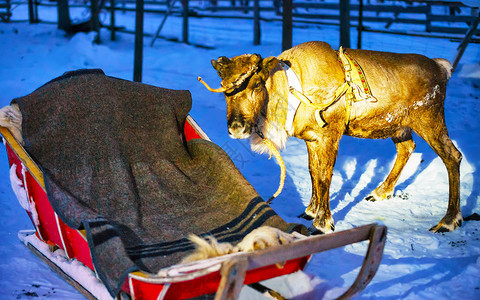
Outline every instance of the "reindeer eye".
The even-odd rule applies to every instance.
[[[261,81],[257,81],[254,85],[253,88],[256,90],[260,90],[262,88],[262,84]]]

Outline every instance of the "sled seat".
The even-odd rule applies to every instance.
[[[291,244],[271,248],[264,250],[246,253],[238,253],[186,264],[178,264],[163,269],[156,274],[140,271],[131,272],[122,287],[122,295],[135,299],[184,299],[216,293],[216,299],[237,299],[242,286],[303,270],[312,254],[358,242],[369,240],[369,246],[361,269],[355,282],[340,298],[348,299],[362,291],[372,279],[380,263],[386,239],[386,227],[374,224],[348,230],[320,236],[307,237],[303,236]],[[27,212],[35,228],[35,235],[43,243],[49,246],[50,252],[61,248],[70,260],[77,260],[94,272],[95,268],[84,230],[73,229],[66,225],[54,211],[46,195],[42,172],[26,151],[14,138],[6,128],[0,127],[0,132],[4,139],[13,180],[18,179],[24,187],[28,198],[31,203]],[[42,255],[34,243],[26,243],[37,255],[48,262],[51,267],[65,277],[69,277],[68,281],[89,299],[105,298],[98,295],[98,291],[91,290],[74,280],[59,267],[52,266],[46,255]],[[189,115],[184,130],[187,139],[209,139]]]

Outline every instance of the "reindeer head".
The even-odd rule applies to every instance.
[[[278,65],[278,60],[274,57],[270,57],[263,59],[259,54],[245,54],[230,59],[224,56],[220,57],[216,60],[211,61],[212,65],[217,71],[222,80],[221,84],[222,88],[214,89],[210,88],[206,83],[199,79],[211,92],[223,92],[225,96],[227,104],[227,122],[229,135],[233,138],[241,139],[250,137],[253,128],[260,116],[261,111],[268,97],[267,90],[265,86],[265,82],[269,76],[271,70]]]

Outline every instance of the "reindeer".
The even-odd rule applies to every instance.
[[[302,217],[315,221],[310,229],[313,234],[326,233],[334,230],[334,222],[329,206],[329,191],[340,138],[344,135],[362,138],[380,139],[391,138],[396,146],[397,155],[393,168],[384,181],[365,199],[375,201],[392,198],[398,177],[416,146],[411,136],[413,130],[428,143],[442,160],[447,168],[449,181],[449,199],[447,212],[440,222],[429,230],[436,232],[452,231],[461,225],[463,220],[460,210],[459,188],[460,182],[459,168],[462,155],[455,147],[448,135],[444,115],[444,102],[447,83],[452,71],[451,63],[444,59],[432,59],[416,54],[405,54],[349,49],[336,52],[325,42],[307,42],[285,51],[277,57],[262,58],[259,54],[247,54],[229,58],[223,56],[210,62],[222,80],[220,89],[213,89],[200,79],[211,92],[224,92],[227,105],[227,122],[229,135],[236,139],[251,138],[252,150],[260,153],[268,151],[262,142],[262,136],[272,141],[278,149],[283,148],[288,137],[294,136],[305,141],[307,147],[309,168],[312,184],[312,194],[310,202]],[[359,86],[350,77],[357,76],[357,70],[365,82]],[[349,71],[349,62],[358,66],[353,72]],[[345,54],[350,58],[346,64]]]

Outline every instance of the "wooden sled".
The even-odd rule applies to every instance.
[[[326,235],[307,237],[303,237],[290,244],[247,253],[237,253],[187,264],[176,265],[163,269],[157,274],[140,271],[130,273],[117,299],[184,299],[214,294],[216,299],[238,299],[242,285],[261,286],[258,282],[303,270],[312,254],[363,241],[368,240],[369,246],[359,274],[352,285],[339,299],[348,299],[361,292],[373,278],[380,264],[386,239],[386,226],[372,224]],[[26,151],[13,137],[7,128],[0,127],[0,132],[4,139],[12,176],[16,176],[15,181],[21,182],[31,207],[27,211],[35,227],[34,231],[20,231],[19,236],[25,245],[89,299],[97,299],[112,298],[101,289],[106,289],[97,278],[97,284],[92,287],[75,278],[74,274],[52,258],[51,252],[61,253],[76,264],[81,264],[84,269],[93,274],[95,270],[84,231],[69,228],[54,211],[49,201],[45,190],[42,172]],[[189,115],[184,129],[187,140],[198,138],[209,139],[206,135]],[[283,299],[279,295],[270,291],[277,299]],[[268,288],[263,290],[269,292]]]

